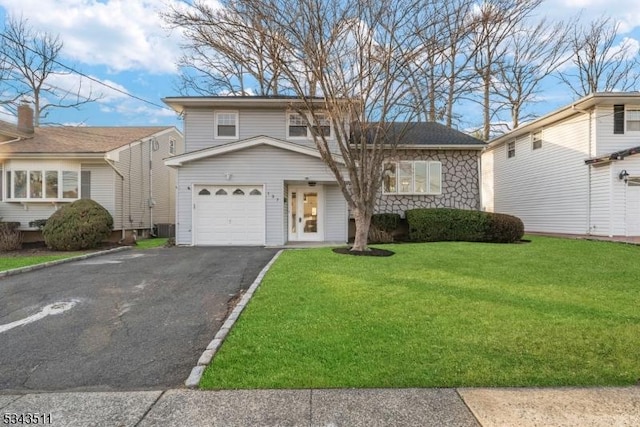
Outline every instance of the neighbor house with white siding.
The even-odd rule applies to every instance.
[[[349,217],[348,206],[334,175],[321,158],[306,122],[293,106],[297,99],[288,97],[175,97],[165,98],[164,102],[184,118],[185,152],[164,162],[177,170],[176,243],[182,245],[280,245],[290,242],[319,241],[346,242],[349,236]],[[410,125],[403,142],[384,165],[384,180],[377,204],[379,212],[396,212],[403,215],[406,209],[418,207],[451,207],[476,210],[480,208],[479,164],[484,142],[436,123],[418,123]],[[316,112],[319,123],[330,142],[335,133],[330,120]],[[322,105],[325,101],[319,98],[314,101]],[[340,163],[340,156],[334,153],[334,158]]]
[[[526,231],[533,232],[603,236],[640,237],[640,93],[595,93],[518,128],[491,141],[482,156],[483,208],[489,211],[512,214],[522,218]]]
[[[33,127],[33,111],[29,105],[23,104],[18,107],[18,125],[0,122],[0,222],[19,222],[27,241],[41,238],[34,221],[46,219],[59,208],[80,198],[90,198],[104,206],[114,218],[114,238],[123,238],[134,231],[145,234],[152,232],[156,224],[175,224],[175,186],[176,172],[164,165],[164,159],[183,152],[183,136],[175,127],[164,126],[134,127],[93,127],[77,126]]]

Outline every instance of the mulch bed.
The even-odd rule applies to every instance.
[[[350,255],[357,256],[366,256],[383,257],[387,257],[396,254],[392,251],[383,249],[375,248],[370,248],[365,251],[352,251],[350,247],[342,247],[340,248],[334,248],[333,252],[340,254]]]

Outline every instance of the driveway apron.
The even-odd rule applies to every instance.
[[[277,251],[273,249],[233,247],[185,248],[175,247],[128,251],[61,265],[11,277],[0,279],[0,392],[17,392],[65,390],[130,390],[163,389],[180,386],[223,321],[231,299],[241,291],[247,289],[261,270]]]

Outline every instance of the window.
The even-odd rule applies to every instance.
[[[66,199],[78,199],[78,173],[74,171],[62,171],[62,183],[63,185],[62,192],[63,190],[62,197]]]
[[[635,132],[640,131],[640,109],[626,109],[626,130]]]
[[[237,189],[231,194],[236,195],[245,195],[244,191],[240,189]]]
[[[229,194],[223,189],[219,189],[215,194],[215,195],[220,196]]]
[[[83,198],[90,198],[91,195],[90,190],[91,182],[90,171],[83,171],[81,174],[77,171],[27,170],[9,170],[4,173],[6,199],[20,199],[38,201],[66,199],[78,199],[81,191]]]
[[[542,131],[539,131],[532,134],[532,149],[535,150],[542,148]]]
[[[206,189],[203,189],[199,191],[198,195],[202,195],[200,196],[207,195],[205,196],[211,195],[210,191]]]
[[[442,170],[441,163],[437,161],[401,161],[399,162],[389,162],[384,165],[383,176],[383,193],[388,194],[440,194],[442,190]]]
[[[292,138],[311,138],[314,133],[318,135],[323,135],[327,138],[332,138],[332,129],[330,117],[326,114],[322,113],[315,113],[315,123],[312,115],[309,114],[308,119],[311,124],[311,128],[308,128],[307,121],[304,117],[297,113],[288,113],[287,133],[287,137]]]
[[[614,134],[624,134],[624,129],[625,113],[624,109],[625,109],[624,105],[614,105],[614,113],[613,117],[614,123]]]
[[[169,154],[176,154],[176,141],[173,139],[172,138],[169,142]]]
[[[257,189],[253,189],[249,194],[253,196],[259,196],[263,194]]]
[[[307,128],[306,123],[304,119],[301,115],[294,113],[289,114],[288,127],[288,136],[294,138],[307,137]]]
[[[512,158],[515,157],[515,141],[514,141],[507,143],[507,156],[508,158]]]
[[[230,139],[234,139],[238,137],[238,112],[217,112],[215,115],[215,135],[217,138]]]

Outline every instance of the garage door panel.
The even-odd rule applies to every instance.
[[[264,245],[265,225],[265,206],[262,186],[252,186],[196,186],[195,217],[194,222],[196,226],[194,231],[196,245]]]

